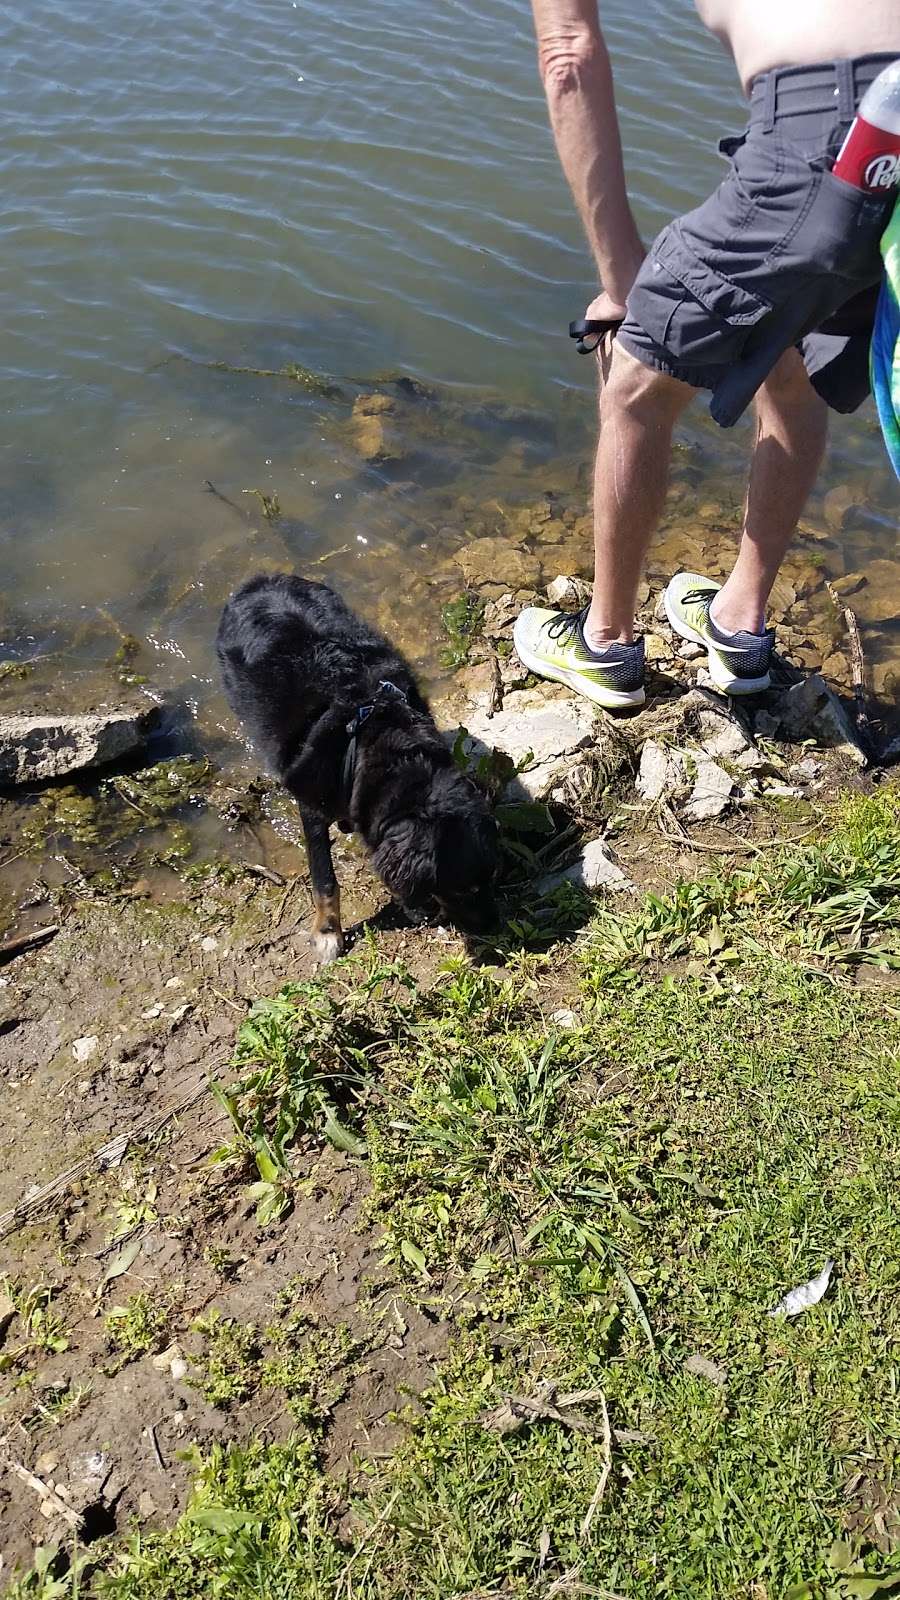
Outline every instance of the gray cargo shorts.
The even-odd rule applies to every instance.
[[[704,204],[666,227],[655,240],[633,286],[617,341],[642,363],[711,393],[710,412],[720,426],[733,426],[783,352],[794,345],[801,351],[812,384],[832,408],[843,413],[857,409],[869,392],[868,350],[881,271],[880,238],[889,220],[895,195],[869,196],[832,177],[830,169],[866,88],[893,56],[876,55],[812,67],[777,69],[753,80],[750,122],[744,134],[720,140],[719,151],[732,162],[728,177]]]

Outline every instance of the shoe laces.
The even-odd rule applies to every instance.
[[[587,606],[577,613],[571,613],[562,611],[558,613],[552,622],[546,624],[546,630],[547,636],[557,642],[577,632],[587,614],[589,607]]]
[[[682,603],[689,604],[711,604],[718,591],[715,587],[698,587],[687,591],[682,597]]]

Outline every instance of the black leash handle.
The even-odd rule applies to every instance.
[[[615,334],[621,326],[625,318],[610,318],[608,319],[579,319],[571,321],[569,325],[569,337],[576,340],[576,349],[579,354],[591,354],[596,350],[603,336],[608,332]],[[585,343],[586,338],[594,338],[594,344]]]

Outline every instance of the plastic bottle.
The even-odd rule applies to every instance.
[[[900,58],[883,70],[867,89],[832,169],[834,176],[863,191],[886,196],[900,185]]]

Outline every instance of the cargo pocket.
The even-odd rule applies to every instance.
[[[676,223],[660,235],[629,299],[629,313],[655,342],[665,348],[671,358],[686,366],[726,363],[737,357],[750,329],[773,310],[770,301],[718,272],[710,263],[694,254],[679,235]]]
[[[816,194],[800,229],[791,243],[790,253],[793,258],[806,262],[819,273],[834,274],[850,279],[875,279],[880,271],[880,240],[890,218],[894,196],[884,198],[870,194],[844,182],[828,171],[822,171]]]

